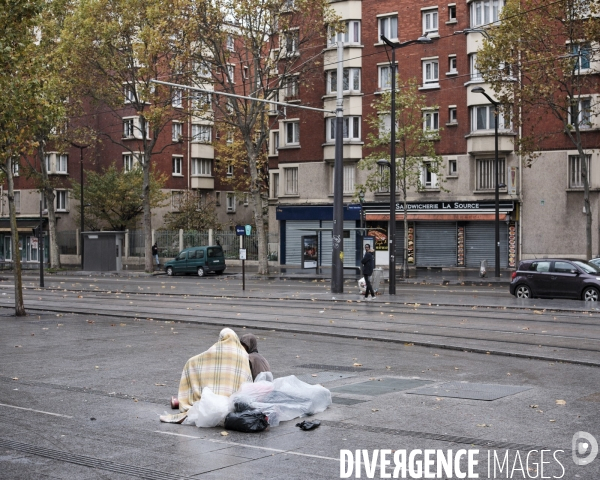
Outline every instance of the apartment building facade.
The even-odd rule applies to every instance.
[[[440,140],[436,142],[436,153],[442,157],[443,184],[423,166],[421,189],[410,191],[408,205],[408,266],[427,267],[479,267],[482,260],[487,260],[489,269],[494,267],[495,240],[495,106],[483,95],[471,90],[482,86],[493,98],[494,94],[477,69],[477,55],[487,27],[498,21],[504,0],[418,1],[341,0],[331,3],[347,26],[344,34],[329,37],[324,54],[322,83],[299,95],[303,102],[335,111],[336,39],[344,41],[344,194],[345,212],[344,265],[357,265],[363,248],[355,229],[366,221],[367,232],[377,235],[377,265],[387,265],[390,206],[388,189],[366,193],[362,211],[357,207],[357,185],[365,182],[366,172],[357,168],[358,162],[368,154],[366,144],[368,129],[366,118],[374,113],[371,103],[389,87],[392,72],[389,50],[379,37],[383,34],[393,42],[406,42],[426,35],[433,41],[428,44],[414,44],[396,50],[396,68],[400,79],[416,78],[430,108],[423,112],[423,128],[440,131]],[[555,255],[585,258],[585,216],[582,212],[583,201],[581,169],[578,153],[549,112],[539,119],[536,128],[556,133],[549,136],[537,160],[528,168],[515,150],[516,131],[509,118],[498,117],[498,139],[500,210],[500,268],[514,268],[520,259]],[[284,118],[271,138],[271,229],[280,233],[280,262],[286,264],[301,264],[301,236],[317,234],[322,265],[331,264],[331,233],[322,229],[331,228],[334,145],[333,114],[300,113],[297,118]],[[593,150],[599,143],[597,112],[591,112],[584,134],[591,174],[591,211],[599,212],[599,153]],[[400,260],[404,231],[402,203],[396,202],[396,257]],[[594,213],[593,254],[599,254],[598,213]],[[590,75],[599,72],[590,64]]]

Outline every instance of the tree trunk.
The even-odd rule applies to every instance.
[[[588,260],[592,258],[592,216],[590,198],[589,164],[588,166],[585,153],[583,149],[580,141],[578,147],[581,164],[581,171],[584,182],[584,204],[586,219],[586,259]]]
[[[254,151],[249,157],[248,161],[251,177],[250,191],[254,206],[254,217],[258,242],[258,274],[265,275],[269,273],[268,260],[268,204],[264,199],[260,188],[259,175],[256,157],[256,153]]]
[[[57,240],[56,223],[56,215],[54,205],[54,201],[55,197],[54,190],[50,184],[48,173],[44,159],[44,155],[45,151],[43,145],[39,150],[39,157],[41,169],[42,182],[42,186],[41,190],[46,202],[48,213],[49,232],[50,264],[50,268],[60,268],[60,254]],[[43,240],[40,247],[43,248]],[[80,215],[84,215],[82,211]]]
[[[13,159],[9,158],[7,162],[7,170],[8,192],[9,208],[11,231],[13,268],[14,274],[15,306],[15,316],[26,316],[23,298],[21,268],[21,263],[16,212],[14,202],[14,190],[13,167]]]

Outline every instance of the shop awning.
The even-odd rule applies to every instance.
[[[408,213],[407,216],[408,221],[495,221],[495,213],[475,214],[477,213],[467,214],[418,214]],[[389,221],[391,215],[378,213],[376,214],[366,214],[366,221]],[[500,212],[499,218],[501,221],[505,221],[509,215],[508,213]],[[396,215],[396,221],[403,221],[404,215],[401,213]]]

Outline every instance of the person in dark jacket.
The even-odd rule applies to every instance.
[[[374,266],[374,258],[373,254],[370,249],[370,245],[366,243],[365,248],[365,254],[361,262],[362,264],[362,272],[365,280],[366,286],[365,299],[369,300],[369,293],[371,293],[371,299],[375,298],[375,294],[372,287],[371,282],[371,275],[373,274]]]
[[[269,363],[263,356],[258,353],[257,346],[257,338],[252,334],[245,334],[240,338],[240,342],[247,352],[249,356],[249,362],[253,380],[255,380],[259,373],[264,372],[269,372],[271,371]]]
[[[156,242],[152,247],[152,256],[154,257],[157,267],[160,267],[160,265],[158,253],[158,247]]]

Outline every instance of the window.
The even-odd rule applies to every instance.
[[[289,31],[284,34],[285,53],[289,56],[298,54],[298,31]]]
[[[477,67],[477,54],[473,54],[469,56],[470,72],[470,77],[471,81],[482,81],[483,79],[481,74],[478,68]]]
[[[384,138],[391,133],[391,115],[389,114],[383,114],[379,116],[379,138]]]
[[[379,177],[380,180],[379,185],[378,192],[381,193],[389,192],[390,181],[389,174],[389,169],[388,165],[379,165],[378,163]],[[384,159],[387,160],[389,159]]]
[[[135,136],[135,126],[134,119],[132,118],[125,118],[127,119],[123,119],[123,138],[134,138]]]
[[[233,176],[234,172],[234,166],[232,165],[228,165],[226,171],[226,175],[230,177]]]
[[[428,131],[437,132],[439,129],[439,111],[425,111],[423,114],[423,129],[426,133]]]
[[[391,66],[387,65],[388,66],[379,66],[379,73],[378,78],[379,76],[378,86],[380,90],[389,90],[391,87],[392,76],[392,71]],[[394,73],[397,77],[398,71],[397,64],[394,69]]]
[[[484,106],[478,106],[472,107],[472,126],[471,131],[490,130],[494,130],[496,118],[495,113],[495,109],[493,105],[486,105]],[[511,130],[511,124],[500,110],[498,113],[498,130]]]
[[[272,198],[278,198],[279,196],[279,173],[274,173],[272,177],[273,181],[272,188]]]
[[[287,11],[293,10],[295,6],[295,1],[293,0],[285,0],[283,1],[282,10]]]
[[[457,160],[453,159],[449,159],[451,160],[448,160],[448,175],[451,176],[457,176]]]
[[[536,262],[534,262],[530,265],[529,270],[530,271],[543,272],[549,272],[550,270],[550,266],[551,262],[547,261],[540,261]]]
[[[397,15],[390,16],[380,17],[378,22],[379,28],[379,39],[383,35],[387,38],[391,40],[398,40],[398,19]]]
[[[208,159],[192,158],[192,176],[212,176],[212,160]]]
[[[220,206],[221,204],[221,193],[220,191],[216,191],[215,194],[215,204],[216,206]]]
[[[343,194],[349,195],[354,194],[355,184],[355,164],[344,164],[343,167]],[[332,165],[331,172],[331,192],[334,193],[334,183],[335,169]]]
[[[294,167],[292,168],[284,168],[285,193],[287,195],[298,195],[298,167]]]
[[[192,141],[200,143],[211,143],[212,139],[212,126],[208,125],[192,124]]]
[[[68,155],[64,154],[57,154],[56,157],[56,173],[59,174],[66,174],[68,173],[67,168],[68,170]]]
[[[142,118],[143,117],[136,117],[123,118],[123,138],[126,139],[142,139],[142,121],[145,125],[146,138],[150,138],[150,127],[149,123]]]
[[[449,107],[449,118],[448,123],[454,124],[457,123],[457,108],[453,106],[451,107]]]
[[[226,70],[227,78],[230,83],[235,83],[235,66],[230,64],[226,65]]]
[[[226,203],[227,208],[227,212],[235,212],[236,210],[236,198],[234,193],[232,192],[227,192],[226,200],[227,204]]]
[[[431,10],[426,10],[422,12],[423,34],[425,35],[429,34],[429,35],[438,33],[438,9]]]
[[[577,189],[584,188],[584,178],[582,170],[584,166],[580,156],[569,156],[569,188]],[[591,178],[590,173],[590,161],[591,155],[586,155],[585,160],[585,165],[587,168],[587,175],[588,179]]]
[[[232,35],[227,35],[226,44],[227,51],[228,50],[233,52],[234,50],[234,39]]]
[[[211,108],[211,94],[203,92],[196,92],[198,91],[190,93],[190,96],[193,110],[207,110]]]
[[[344,45],[353,44],[360,44],[360,20],[345,21],[345,32],[341,33],[337,33],[330,28],[329,31],[328,42],[328,46],[331,47],[336,45],[338,40],[342,41]]]
[[[343,119],[343,140],[360,140],[360,116],[345,116]],[[336,126],[336,117],[329,117],[328,120],[328,127],[327,138],[329,142],[335,140]]]
[[[49,173],[51,170],[51,155],[49,154],[44,154],[44,162],[46,170]]]
[[[180,156],[173,156],[172,159],[172,175],[175,176],[182,176],[182,166],[183,158]]]
[[[135,92],[135,88],[134,86],[129,84],[125,84],[124,87],[124,91],[125,103],[130,103],[135,102],[136,98]]]
[[[56,210],[59,211],[67,211],[67,207],[68,193],[66,190],[57,190],[55,191],[56,197]]]
[[[495,190],[495,172],[494,167],[495,163],[495,159],[491,158],[492,159],[476,159],[476,190]],[[498,184],[505,184],[505,158],[498,158]]]
[[[479,27],[484,26],[499,20],[501,10],[504,5],[504,0],[476,0],[471,3],[471,27]]]
[[[172,96],[172,106],[176,108],[182,108],[183,106],[183,91],[180,89],[175,88],[177,89],[173,89]]]
[[[21,192],[19,191],[13,191],[14,206],[16,214],[21,212]]]
[[[279,112],[279,106],[276,104],[272,103],[267,105],[269,105],[269,114],[272,115],[277,115],[281,112]],[[275,102],[279,102],[280,101],[279,92],[278,90],[273,90],[268,100]]]
[[[423,60],[423,82],[424,86],[434,86],[439,85],[439,67],[438,60],[437,59],[433,60]]]
[[[588,129],[592,127],[591,102],[591,98],[584,98],[577,101],[571,106],[570,113],[570,124],[574,126],[578,125],[580,129]]]
[[[438,188],[437,175],[434,171],[432,164],[429,162],[424,162],[421,168],[421,187],[425,189],[434,189]]]
[[[286,145],[299,145],[299,122],[285,122],[286,141]]]
[[[360,68],[343,68],[343,92],[360,92]],[[327,89],[327,93],[333,93],[337,92],[337,70],[328,71]]]
[[[248,206],[249,204],[249,195],[248,193],[244,193],[243,196],[243,200],[244,206]]]
[[[299,84],[297,76],[292,76],[284,79],[284,93],[286,99],[298,97],[299,91]]]
[[[270,150],[272,155],[278,155],[279,145],[279,131],[275,131],[271,133],[272,137],[271,146]]]
[[[449,55],[448,61],[449,65],[448,66],[448,70],[447,74],[457,74],[457,57],[454,55],[450,56]]]
[[[454,5],[448,5],[448,23],[453,23],[457,21],[456,10],[456,6]]]
[[[123,167],[125,172],[128,172],[132,170],[134,164],[133,159],[133,155],[131,154],[123,154]]]
[[[172,141],[175,142],[179,142],[182,138],[183,124],[180,122],[175,122],[175,120],[172,124]]]
[[[179,191],[173,191],[171,192],[172,200],[172,206],[175,211],[177,211],[180,209],[183,197],[183,192]]]
[[[204,78],[209,78],[211,77],[211,73],[210,66],[207,64],[203,62],[194,62],[194,64],[193,68],[198,76]]]
[[[18,177],[19,175],[19,170],[20,168],[19,161],[15,159],[14,158],[11,162],[13,174],[14,177]]]

